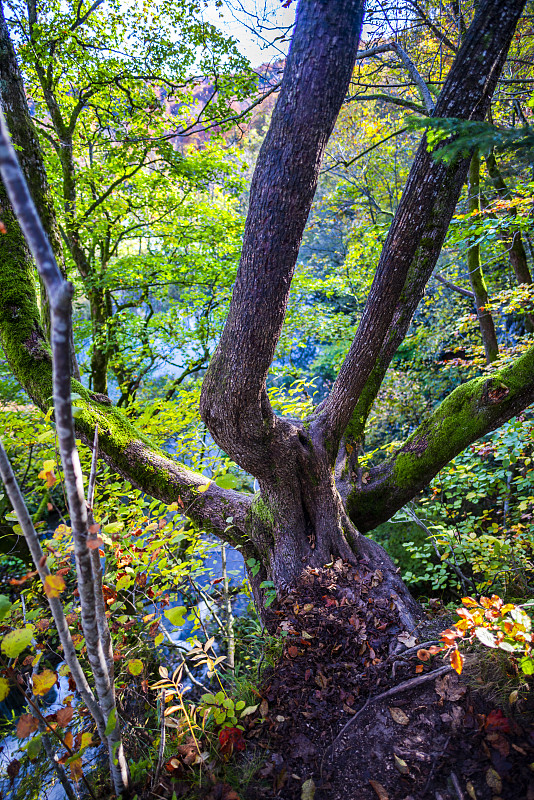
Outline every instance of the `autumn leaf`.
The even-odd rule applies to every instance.
[[[59,575],[46,575],[44,582],[44,588],[46,595],[50,598],[55,598],[59,597],[61,593],[65,590],[66,586],[65,580]]]
[[[56,717],[57,722],[60,727],[66,727],[71,721],[73,717],[74,713],[74,709],[70,706],[66,706],[58,711]]]
[[[452,667],[457,673],[459,676],[461,673],[463,668],[464,658],[456,648],[451,654],[450,662]]]
[[[53,460],[45,460],[43,463],[43,469],[39,472],[38,477],[46,481],[46,487],[49,489],[56,483],[57,479],[56,475],[54,473],[54,469],[56,462]]]
[[[134,659],[128,662],[128,670],[133,676],[137,676],[141,674],[144,668],[143,662],[139,659]]]
[[[389,796],[386,790],[383,785],[378,782],[374,780],[370,780],[369,782],[371,786],[376,794],[379,800],[389,800]]]
[[[390,707],[389,711],[392,718],[396,723],[403,725],[407,725],[409,722],[409,718],[403,710],[399,708],[395,707]]]
[[[57,682],[57,677],[56,673],[46,668],[42,673],[33,675],[32,682],[33,692],[35,695],[42,696],[46,695]]]
[[[0,702],[4,700],[8,696],[10,689],[9,683],[6,678],[0,677]]]
[[[87,547],[91,550],[104,549],[104,544],[103,540],[99,537],[92,537],[87,539]]]
[[[16,734],[19,739],[23,739],[26,738],[36,731],[38,727],[38,719],[31,714],[23,714],[19,719],[16,730]]]
[[[82,779],[83,775],[82,766],[82,760],[79,758],[71,762],[70,765],[71,776],[73,780],[77,782]]]

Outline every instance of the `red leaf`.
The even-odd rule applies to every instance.
[[[244,739],[242,730],[234,727],[235,728],[224,728],[219,733],[219,737],[220,750],[223,755],[230,756],[234,748],[237,750],[242,751],[246,749],[246,743]]]
[[[485,724],[486,729],[490,731],[506,733],[510,733],[510,722],[505,716],[501,709],[493,709],[487,717]]]

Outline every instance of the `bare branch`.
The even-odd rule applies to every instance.
[[[433,277],[446,286],[452,290],[468,298],[473,301],[475,300],[475,296],[473,292],[469,290],[465,289],[450,281],[443,276],[438,272],[434,272]]]

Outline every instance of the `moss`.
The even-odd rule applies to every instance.
[[[0,190],[0,215],[7,231],[0,238],[0,342],[14,375],[33,398],[43,403],[52,395],[51,354],[41,327],[39,310],[36,298],[36,287],[33,267],[18,224],[13,215],[2,186]]]
[[[272,511],[259,494],[254,499],[251,508],[250,513],[259,520],[266,526],[274,526],[274,516]]]

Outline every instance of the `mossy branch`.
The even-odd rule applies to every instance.
[[[346,485],[340,488],[345,497],[349,516],[362,532],[368,531],[387,520],[417,494],[447,463],[475,441],[508,421],[534,401],[534,346],[511,364],[486,376],[476,378],[455,389],[414,432],[391,458],[378,468],[370,470],[368,483],[359,487]]]

